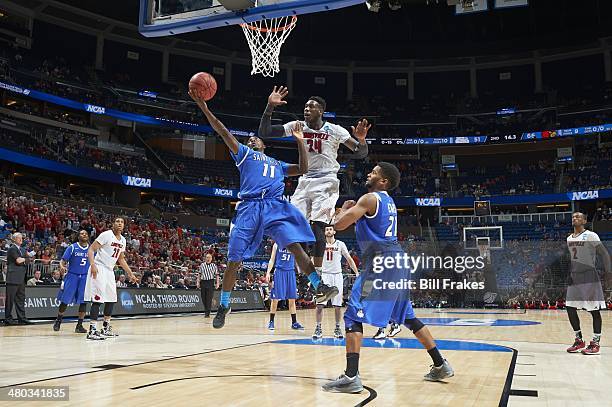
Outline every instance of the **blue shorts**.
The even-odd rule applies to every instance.
[[[307,220],[301,212],[289,202],[279,199],[255,199],[240,202],[230,229],[228,251],[228,261],[239,262],[254,255],[262,242],[264,235],[271,237],[277,243],[278,247],[285,247],[294,243],[310,243],[316,240]]]
[[[68,273],[64,276],[63,283],[63,289],[60,289],[57,296],[57,300],[65,304],[85,304],[84,295],[87,278],[87,274],[81,274]]]
[[[276,270],[274,274],[273,287],[270,296],[270,298],[274,300],[278,300],[297,299],[297,288],[295,272],[294,270]]]
[[[373,272],[372,261],[374,255],[364,254],[365,271],[361,273],[354,283],[344,316],[346,328],[352,327],[355,322],[364,323],[380,328],[384,328],[391,321],[402,324],[407,319],[415,318],[409,294],[407,283],[411,275],[409,270],[394,267],[386,268],[381,272]],[[393,257],[397,254],[405,253],[398,244],[383,244],[374,250],[377,256],[386,256]],[[388,288],[391,283],[393,288]]]

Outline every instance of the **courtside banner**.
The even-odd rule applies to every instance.
[[[167,289],[123,289],[118,290],[118,300],[113,309],[113,315],[135,315],[202,312],[204,308],[201,299],[200,290],[194,289],[189,290]],[[26,287],[26,317],[31,319],[48,318],[53,318],[57,316],[57,310],[60,304],[56,299],[59,287]],[[265,309],[259,290],[251,291],[236,291],[232,293],[231,306],[234,311]],[[0,286],[0,319],[5,318],[5,286]],[[64,316],[73,317],[78,315],[78,305],[69,305]],[[219,292],[214,293],[213,304],[213,310],[217,308]]]
[[[462,4],[458,4],[454,7],[456,7],[455,13],[458,15],[470,14],[471,13],[487,11],[488,9],[488,0],[473,0],[473,5],[470,7],[466,7]]]

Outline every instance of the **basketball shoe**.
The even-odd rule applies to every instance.
[[[86,337],[86,339],[93,340],[105,340],[106,338],[100,335],[100,332],[96,329],[92,327],[90,327],[89,331]]]
[[[398,324],[392,324],[389,332],[387,335],[388,338],[392,338],[399,334],[401,331],[402,330],[400,325]]]
[[[61,326],[62,320],[59,316],[55,321],[53,325],[53,330],[55,331],[59,331]]]
[[[595,355],[600,354],[600,346],[598,342],[594,341],[590,341],[590,344],[584,349],[580,352],[584,355]]]
[[[424,379],[428,381],[440,381],[446,378],[452,377],[454,376],[454,372],[448,361],[444,359],[444,363],[440,366],[436,367],[432,365],[429,374],[424,375]]]
[[[88,331],[84,328],[82,324],[77,324],[75,328],[75,333],[87,333]]]
[[[364,389],[361,380],[358,374],[354,377],[350,378],[344,374],[342,374],[335,380],[329,382],[322,386],[322,389],[327,392],[342,393],[361,393]]]
[[[268,330],[272,331],[276,330],[275,329],[274,321],[269,321],[268,328]]]
[[[338,326],[337,325],[334,331],[334,338],[337,339],[343,339],[344,337],[341,328]]]
[[[580,338],[576,337],[575,340],[574,344],[571,347],[567,348],[567,352],[570,353],[577,353],[586,346],[584,341]]]
[[[225,323],[226,316],[231,312],[231,307],[226,307],[221,304],[220,304],[218,308],[215,316],[213,320],[213,326],[215,329],[219,329],[223,327]]]
[[[329,286],[323,283],[320,283],[315,293],[316,303],[325,303],[338,294],[339,292],[338,288],[334,286]]]
[[[313,336],[312,334],[312,339],[316,340],[317,339],[321,339],[322,337],[322,330],[321,326],[317,326],[315,329]]]
[[[104,337],[118,337],[119,335],[115,332],[110,324],[109,324],[105,326],[104,326],[101,331],[100,334]]]
[[[386,338],[385,329],[386,328],[379,328],[375,335],[374,334],[373,339],[378,340],[384,339]]]
[[[303,326],[298,322],[296,322],[291,325],[291,329],[296,330],[304,330],[304,326]]]

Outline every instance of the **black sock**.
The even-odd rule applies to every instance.
[[[109,324],[109,322],[107,320],[104,320],[103,325],[104,328],[107,328]]]
[[[57,320],[62,321],[63,317],[63,315],[59,314],[57,316]]]
[[[297,322],[297,318],[296,314],[291,314],[292,323],[295,324]]]
[[[346,354],[347,366],[345,371],[345,375],[351,378],[356,376],[358,372],[359,362],[359,353],[348,353]]]
[[[77,324],[78,325],[82,325],[83,323],[83,319],[79,318]]]
[[[60,303],[59,309],[59,313],[62,314],[66,311],[67,307],[67,304],[63,303]]]
[[[441,354],[437,348],[438,347],[435,347],[427,351],[431,358],[435,367],[440,367],[444,362],[444,360]]]
[[[581,340],[583,339],[581,331],[575,331],[575,336],[576,338]]]
[[[271,313],[270,316],[270,322],[274,322],[275,316],[275,314]]]

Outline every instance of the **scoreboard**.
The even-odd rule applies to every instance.
[[[366,138],[368,144],[379,145],[463,145],[486,144],[500,144],[547,140],[560,138],[573,137],[612,132],[612,123],[606,124],[574,128],[551,130],[515,134],[497,135],[461,136],[434,137],[412,138],[402,138],[398,137],[388,138]]]

